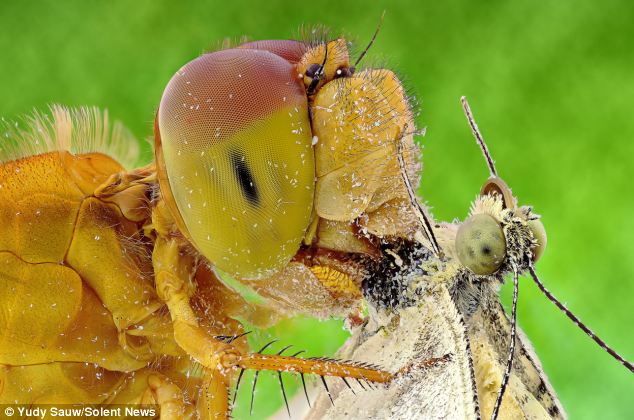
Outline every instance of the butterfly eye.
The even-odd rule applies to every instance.
[[[456,240],[456,247],[459,261],[471,271],[478,275],[487,275],[496,272],[502,264],[506,255],[506,242],[504,234],[500,225],[492,216],[485,214],[476,214],[469,217],[460,227],[457,233]]]
[[[543,254],[547,244],[547,237],[545,229],[540,219],[529,220],[528,225],[532,232],[534,237],[537,241],[537,245],[533,249],[533,261],[538,261]]]

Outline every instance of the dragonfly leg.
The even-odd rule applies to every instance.
[[[222,370],[235,367],[258,370],[293,371],[300,373],[312,373],[323,376],[334,376],[364,379],[375,382],[389,382],[393,377],[389,372],[354,362],[342,362],[330,359],[307,359],[284,356],[275,356],[256,353],[243,354],[234,346],[210,336],[208,332],[199,325],[197,318],[190,304],[190,277],[193,270],[194,261],[187,256],[181,254],[178,240],[159,237],[156,242],[153,255],[157,292],[169,308],[173,324],[175,340],[183,350],[208,369],[212,370]]]
[[[186,393],[182,386],[184,381],[178,381],[178,375],[171,377],[174,372],[161,372],[151,369],[144,369],[128,374],[127,378],[122,381],[121,386],[115,389],[103,403],[106,409],[113,405],[125,405],[141,414],[145,413],[145,416],[155,417],[159,415],[161,420],[196,419],[196,408],[192,401],[185,397]]]
[[[149,388],[153,395],[154,399],[160,408],[160,420],[174,420],[193,417],[192,407],[187,407],[184,401],[182,390],[176,385],[162,375],[156,374],[151,374],[147,379]]]
[[[210,335],[208,331],[201,327],[190,303],[190,299],[194,291],[194,287],[191,281],[192,276],[195,270],[195,259],[180,252],[182,248],[179,240],[171,238],[167,239],[160,235],[156,240],[153,255],[153,259],[156,287],[159,297],[167,304],[172,320],[175,341],[184,351],[209,370],[215,370],[228,368],[235,365],[235,359],[239,356],[240,352],[236,347],[217,339]]]

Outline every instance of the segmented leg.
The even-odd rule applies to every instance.
[[[181,254],[177,240],[158,237],[155,245],[153,257],[155,269],[156,286],[160,297],[167,303],[173,321],[175,340],[187,353],[208,369],[222,371],[235,367],[258,370],[293,371],[328,376],[350,377],[369,380],[375,382],[388,382],[393,378],[391,373],[355,363],[346,363],[328,359],[304,359],[286,356],[254,353],[243,355],[235,346],[211,336],[201,327],[189,303],[191,290],[190,277],[194,269],[193,259]]]
[[[222,369],[233,366],[239,354],[235,347],[212,337],[199,324],[196,316],[190,304],[190,298],[193,293],[193,287],[190,280],[195,268],[195,260],[187,255],[181,255],[179,243],[176,239],[167,239],[160,236],[156,239],[153,255],[153,260],[156,286],[159,296],[168,306],[173,323],[174,337],[178,345],[197,361],[210,370]]]
[[[267,355],[260,353],[245,354],[230,342],[214,337],[201,327],[190,305],[190,297],[193,293],[193,287],[189,282],[195,267],[194,260],[181,252],[178,239],[159,236],[155,243],[153,258],[154,262],[156,285],[159,295],[168,306],[173,323],[175,340],[181,348],[206,368],[206,381],[205,410],[210,415],[219,416],[228,411],[227,387],[229,374],[235,372],[237,368],[244,369],[296,372],[302,374],[314,374],[322,377],[327,376],[350,378],[380,383],[389,383],[396,375],[374,366],[361,363],[323,358],[302,358],[278,355]]]
[[[201,419],[212,419],[229,417],[230,413],[228,383],[228,378],[225,372],[218,370],[209,370],[205,369],[203,374],[202,383],[203,387],[197,405],[198,412]]]
[[[160,420],[177,420],[193,416],[192,409],[185,404],[182,390],[176,385],[161,375],[157,374],[153,374],[148,377],[148,385],[153,395],[156,402],[160,407]]]
[[[301,358],[289,356],[271,355],[267,355],[259,353],[251,353],[239,356],[236,366],[245,369],[279,371],[283,371],[313,374],[320,376],[329,376],[359,379],[380,383],[389,383],[396,375],[383,370],[376,366],[353,362],[326,358]]]
[[[130,374],[123,380],[118,389],[114,390],[108,398],[103,402],[106,406],[114,404],[138,406],[139,409],[149,410],[159,408],[155,415],[160,415],[160,419],[165,420],[190,419],[196,418],[195,407],[192,401],[187,401],[182,381],[178,384],[177,376],[172,379],[169,375],[175,373],[168,371],[164,373],[149,369],[143,369]]]

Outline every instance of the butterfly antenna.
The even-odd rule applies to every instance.
[[[360,55],[355,62],[353,67],[357,68],[356,67],[366,54],[371,46],[372,46],[376,38],[377,37],[383,23],[385,15],[385,9],[382,14],[378,25],[369,43]]]
[[[497,173],[494,162],[485,143],[477,125],[465,96],[461,96],[461,101],[465,114],[471,128],[473,134],[477,142],[480,147],[488,165],[491,177],[497,177]]]
[[[397,157],[402,178],[405,184],[411,202],[417,217],[424,230],[425,233],[431,244],[433,253],[439,258],[442,258],[442,252],[440,247],[434,234],[431,222],[424,209],[419,202],[408,175],[403,151],[404,149],[404,136],[402,136],[397,142]]]
[[[606,344],[602,339],[597,336],[576,316],[561,303],[543,284],[538,277],[532,264],[530,264],[529,269],[531,276],[539,288],[549,300],[557,306],[570,319],[593,340],[603,349],[624,366],[632,372],[634,373],[634,366]]]
[[[513,266],[513,281],[514,285],[513,292],[513,297],[511,321],[511,331],[508,355],[506,366],[501,384],[492,413],[491,419],[496,420],[501,406],[503,396],[507,387],[511,372],[514,355],[516,339],[516,330],[517,308],[518,294],[519,290],[518,273],[517,267]]]

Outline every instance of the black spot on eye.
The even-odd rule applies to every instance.
[[[244,157],[234,151],[230,152],[230,159],[239,185],[246,200],[253,206],[258,206],[260,202],[259,192],[251,171]]]
[[[492,252],[492,250],[490,246],[488,245],[483,245],[481,249],[481,252],[482,254],[487,256],[491,254]]]
[[[321,66],[322,65],[316,64],[311,64],[307,69],[305,73],[305,75],[311,78],[314,78],[317,72],[320,70]]]

